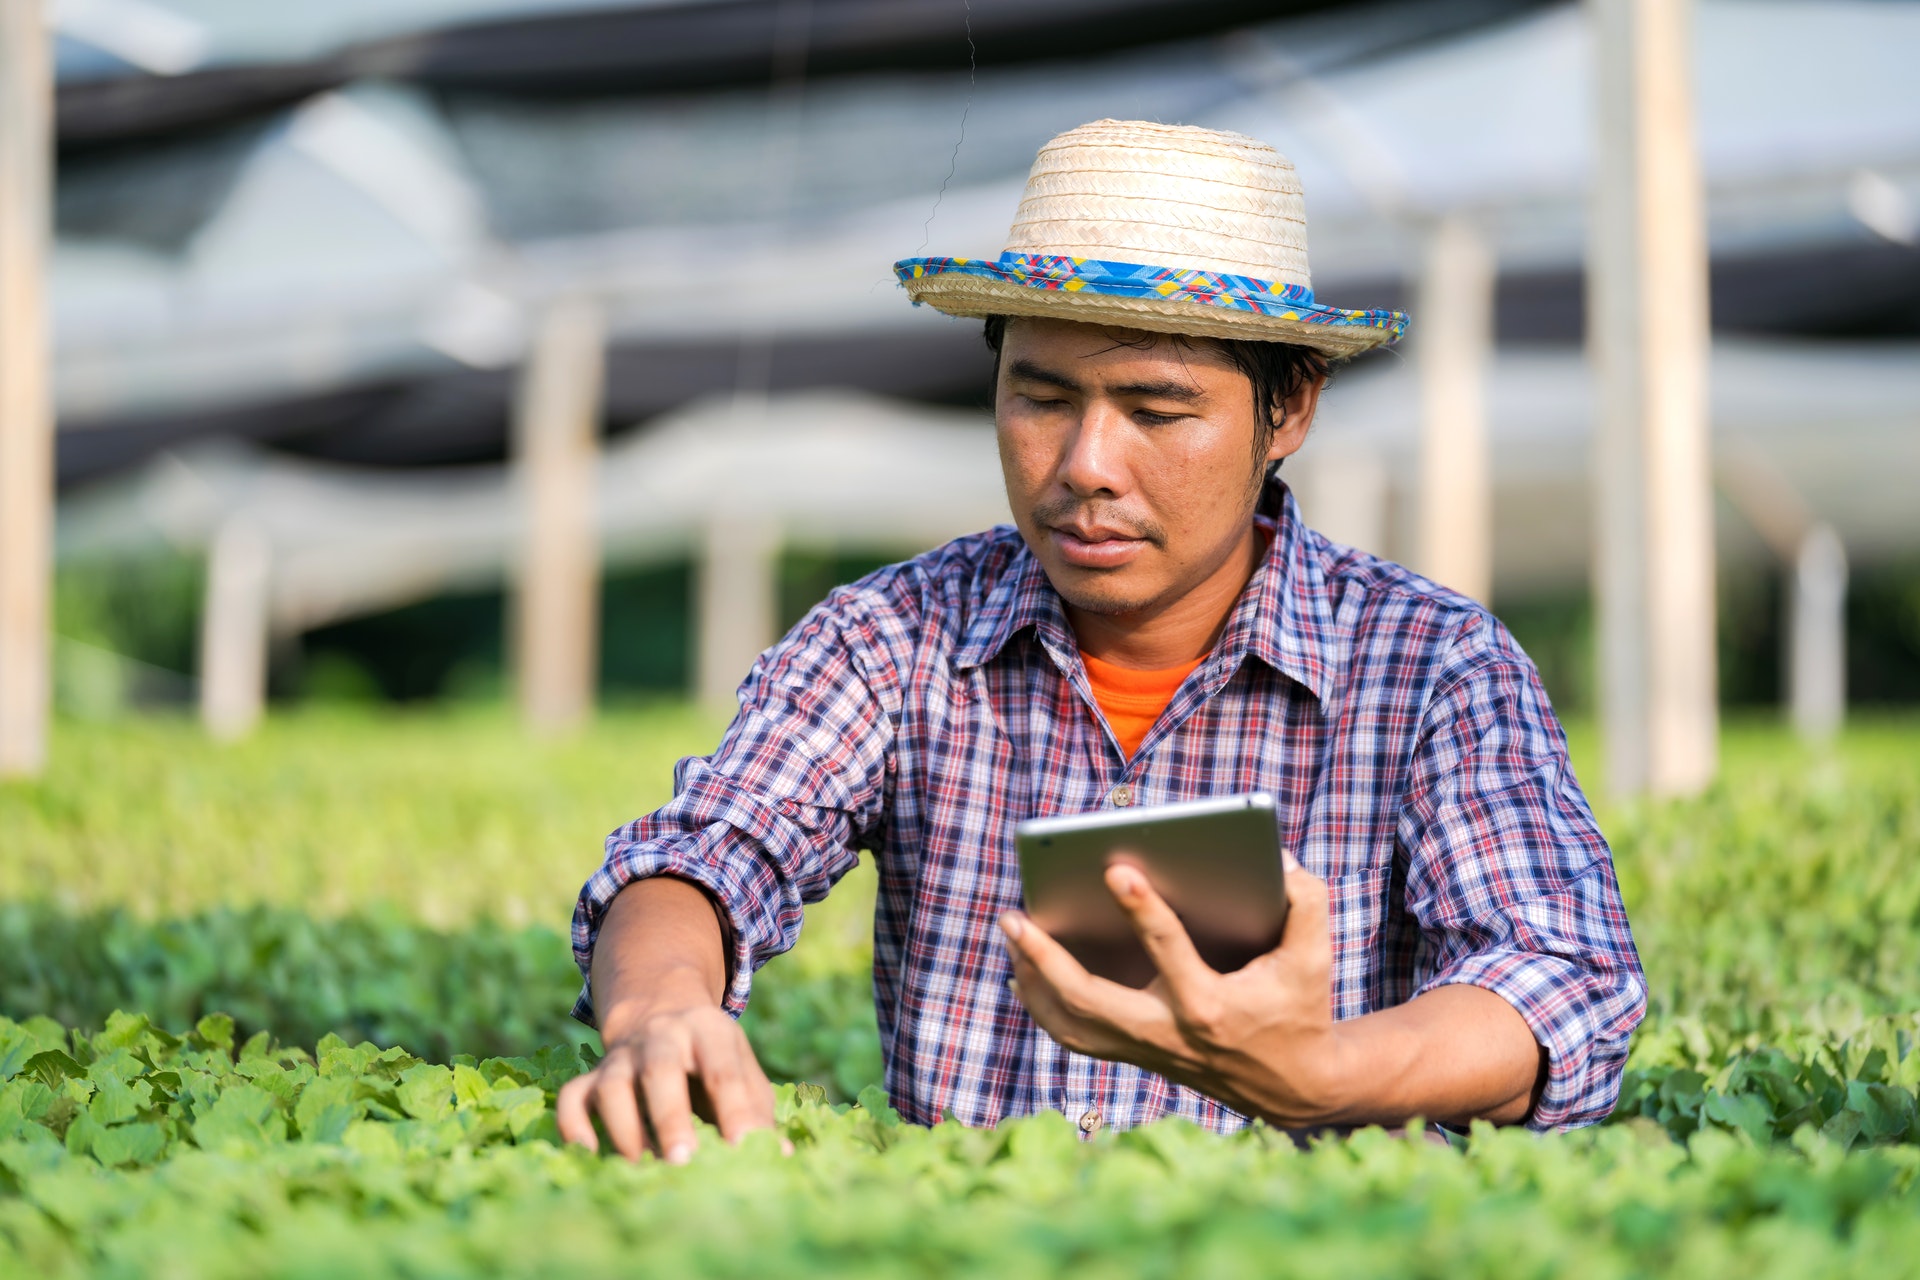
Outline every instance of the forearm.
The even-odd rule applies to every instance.
[[[1545,1055],[1519,1013],[1499,995],[1473,986],[1447,984],[1399,1006],[1333,1024],[1312,1037],[1320,1042],[1299,1057],[1287,1051],[1306,1047],[1292,1037],[1263,1051],[1256,1040],[1224,1055],[1202,1053],[1189,1082],[1240,1109],[1284,1127],[1380,1124],[1397,1127],[1417,1115],[1439,1123],[1463,1124],[1476,1118],[1514,1124],[1526,1119],[1545,1074]],[[1291,1059],[1284,1071],[1275,1064]]]
[[[774,1125],[774,1092],[740,1027],[720,1006],[727,984],[726,934],[715,901],[695,883],[662,875],[632,881],[613,895],[594,943],[590,973],[593,1002],[606,1053],[590,1070],[563,1085],[556,1102],[555,1121],[563,1139],[597,1151],[601,1141],[595,1119],[618,1151],[633,1160],[649,1149],[674,1164],[688,1160],[696,1147],[695,1115],[714,1122],[729,1142],[747,1131]]]
[[[1337,1124],[1397,1124],[1418,1115],[1440,1123],[1463,1124],[1474,1119],[1513,1124],[1526,1119],[1545,1074],[1545,1054],[1522,1017],[1502,996],[1482,988],[1459,984],[1440,986],[1404,1004],[1335,1025],[1338,1068],[1333,1103]]]
[[[669,876],[657,876],[631,883],[614,899],[603,921],[594,948],[591,975],[594,1010],[604,1043],[622,1039],[648,1015],[669,1008],[682,1009],[702,1004],[718,1006],[724,997],[728,975],[725,939],[714,903],[700,886]]]

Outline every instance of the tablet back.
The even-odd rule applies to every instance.
[[[1104,882],[1105,868],[1120,861],[1137,867],[1183,921],[1201,957],[1217,971],[1230,972],[1279,945],[1288,907],[1275,802],[1271,795],[1258,793],[1164,805],[1034,819],[1018,824],[1015,834],[1028,915],[1092,972],[1132,987],[1146,986],[1157,972]]]

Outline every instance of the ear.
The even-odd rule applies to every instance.
[[[1265,456],[1267,462],[1279,461],[1295,453],[1304,443],[1309,433],[1325,381],[1323,377],[1306,379],[1297,390],[1277,407],[1278,423]]]

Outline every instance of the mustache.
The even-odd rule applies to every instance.
[[[1124,536],[1144,540],[1156,546],[1164,545],[1165,529],[1153,520],[1128,515],[1109,503],[1088,503],[1068,497],[1062,497],[1041,502],[1033,508],[1032,515],[1037,523],[1047,526],[1084,524],[1116,531]]]

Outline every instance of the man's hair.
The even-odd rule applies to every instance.
[[[1147,345],[1164,337],[1187,349],[1204,343],[1221,351],[1250,382],[1257,429],[1255,444],[1256,457],[1265,453],[1274,431],[1280,426],[1279,407],[1308,383],[1326,380],[1331,366],[1326,355],[1305,346],[1277,342],[1151,334],[1134,342],[1116,338],[1118,345]],[[996,315],[985,318],[984,340],[995,356],[995,383],[1009,316]]]

